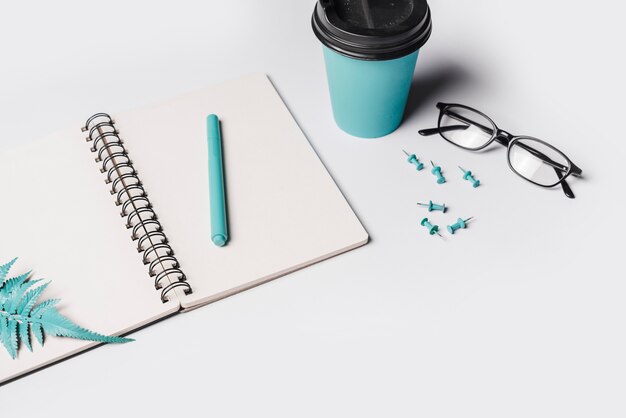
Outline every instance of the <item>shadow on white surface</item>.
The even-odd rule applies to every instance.
[[[452,89],[460,88],[468,84],[472,83],[473,78],[466,69],[459,65],[454,63],[442,63],[438,66],[425,69],[419,68],[419,61],[411,87],[404,116],[404,121],[408,120],[413,116],[428,106],[433,105],[442,97],[443,93]]]

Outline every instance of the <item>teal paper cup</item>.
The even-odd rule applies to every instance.
[[[396,130],[401,123],[405,108],[418,55],[418,50],[404,57],[383,61],[368,61],[349,58],[324,46],[324,55],[330,94],[334,118],[338,126],[344,131],[354,136],[364,138],[375,138],[384,136]]]
[[[338,0],[319,0],[313,13],[312,24],[314,32],[322,43],[333,114],[337,125],[348,134],[363,138],[378,138],[389,134],[398,128],[402,120],[419,51],[430,36],[432,26],[429,8],[425,0]]]

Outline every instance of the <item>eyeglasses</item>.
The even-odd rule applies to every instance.
[[[515,136],[501,129],[487,116],[483,113],[467,106],[456,104],[437,103],[437,107],[440,111],[437,128],[421,130],[419,135],[426,136],[439,134],[447,141],[459,147],[472,151],[482,150],[494,141],[508,148],[507,155],[508,164],[512,171],[524,179],[538,186],[549,188],[561,185],[566,196],[573,199],[575,196],[565,179],[571,175],[578,177],[582,176],[582,170],[578,167],[561,151],[549,144],[539,139],[527,136]]]

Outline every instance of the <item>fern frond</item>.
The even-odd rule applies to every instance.
[[[18,349],[17,328],[18,323],[15,319],[10,317],[6,318],[2,317],[4,318],[0,318],[0,341],[5,347],[11,356],[12,358],[16,358]]]
[[[10,279],[3,282],[0,288],[0,308],[3,308],[7,304],[14,301],[14,295],[19,292],[20,288],[28,278],[30,274],[30,272],[18,276]]]
[[[32,352],[32,346],[31,339],[29,331],[29,323],[27,322],[20,322],[18,325],[18,333],[21,344],[22,342],[28,349],[28,350]]]
[[[102,335],[79,326],[58,312],[55,305],[61,300],[57,299],[49,299],[36,303],[50,283],[38,284],[42,280],[29,280],[30,272],[7,280],[8,273],[17,259],[13,259],[8,263],[0,266],[0,343],[4,346],[11,357],[16,359],[21,344],[25,345],[32,352],[32,346],[31,333],[43,347],[46,335],[57,336],[106,343],[124,343],[134,340],[126,338]]]
[[[31,326],[31,330],[33,334],[41,346],[45,345],[44,344],[44,341],[43,328],[41,324],[37,323],[32,323]]]
[[[31,312],[31,316],[35,317],[36,316],[40,313],[41,313],[45,310],[53,307],[60,302],[60,299],[49,299],[42,302],[33,308]]]
[[[121,343],[128,342],[130,339],[112,336],[107,336],[88,330],[77,325],[67,318],[63,316],[55,309],[47,309],[37,320],[42,326],[45,333],[51,335],[70,338],[108,343]]]
[[[1,266],[0,267],[0,285],[4,282],[12,265],[16,262],[17,258],[14,258],[14,259],[7,263]]]
[[[30,315],[31,311],[38,299],[42,292],[46,289],[50,282],[48,282],[29,291],[23,295],[18,304],[16,308],[16,311],[19,315],[26,316]]]

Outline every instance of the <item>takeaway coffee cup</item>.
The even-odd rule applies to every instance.
[[[318,0],[313,13],[312,22],[313,31],[322,44],[334,118],[338,126],[347,133],[362,138],[375,138],[384,136],[396,130],[402,120],[419,51],[430,36],[432,27],[430,10],[425,0]]]

